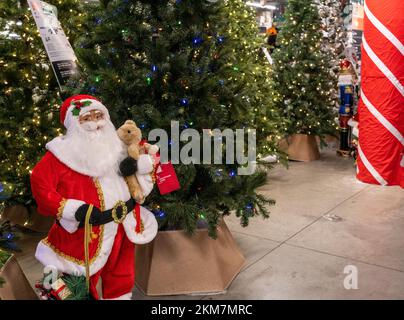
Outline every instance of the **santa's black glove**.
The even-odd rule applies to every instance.
[[[88,204],[84,204],[78,208],[75,214],[75,217],[78,222],[80,222],[79,227],[83,227],[85,223],[85,219],[89,206]],[[93,225],[94,226],[102,224],[102,218],[103,214],[102,213],[98,208],[94,206],[92,210],[92,212],[90,216],[89,223]]]
[[[121,162],[119,167],[120,169],[120,171],[123,177],[127,177],[135,174],[137,170],[137,160],[131,157],[127,157]]]

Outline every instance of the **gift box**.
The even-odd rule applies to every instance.
[[[38,300],[38,296],[36,294],[34,290],[29,283],[18,262],[16,258],[12,255],[0,270],[0,276],[5,282],[0,289],[0,300]]]
[[[71,291],[69,289],[66,285],[62,278],[60,278],[55,281],[55,282],[50,285],[57,296],[59,300],[65,300],[71,297],[72,295]]]
[[[280,149],[288,154],[289,160],[302,161],[311,161],[320,159],[320,154],[315,135],[299,134],[294,134],[289,136],[282,140],[279,144]]]
[[[209,238],[207,229],[197,229],[193,235],[188,235],[183,230],[167,231],[160,231],[151,243],[136,246],[136,284],[143,293],[150,296],[165,295],[221,293],[225,291],[244,265],[245,260],[223,220],[217,227],[217,240]]]

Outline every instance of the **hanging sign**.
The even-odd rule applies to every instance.
[[[64,85],[69,78],[78,73],[77,58],[63,30],[57,17],[57,8],[43,1],[37,0],[27,0],[41,37],[59,85],[60,86]]]

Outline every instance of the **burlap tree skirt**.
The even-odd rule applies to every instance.
[[[5,282],[2,288],[0,288],[0,299],[5,300],[37,300],[38,298],[34,290],[29,283],[15,257],[11,256],[9,259],[0,270],[0,276]]]
[[[223,221],[218,227],[216,240],[209,238],[207,229],[198,229],[192,237],[181,231],[160,231],[152,243],[144,245],[138,245],[136,251],[136,283],[140,290],[147,295],[153,296],[160,295],[195,294],[217,293],[225,291],[244,265],[245,260],[226,225]]]

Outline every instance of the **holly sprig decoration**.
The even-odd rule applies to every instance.
[[[74,101],[73,103],[74,107],[72,111],[73,116],[79,116],[81,108],[84,107],[90,106],[92,102],[89,100],[85,100],[87,101]]]

